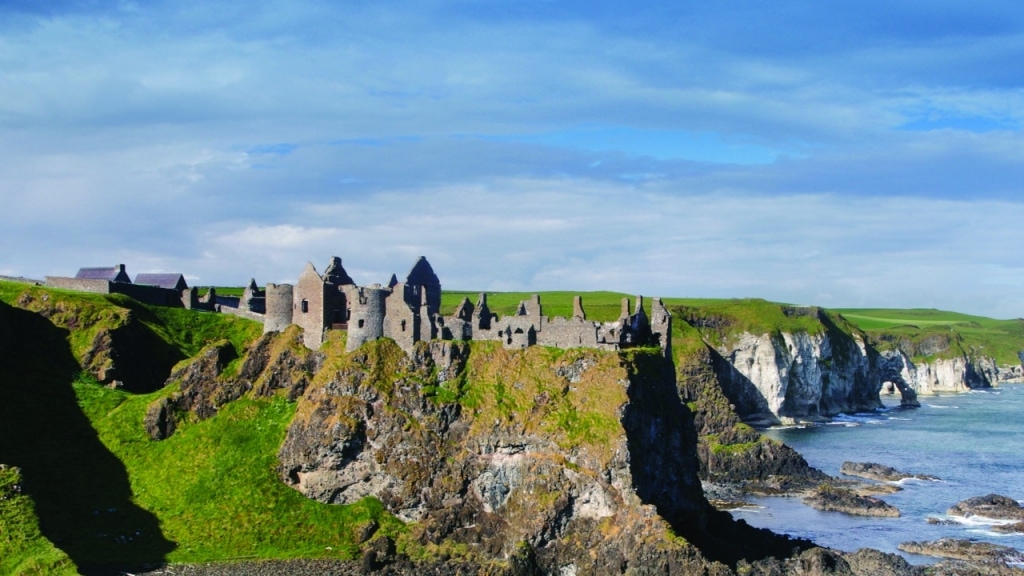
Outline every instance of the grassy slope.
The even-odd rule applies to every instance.
[[[75,388],[84,411],[98,431],[101,441],[123,462],[130,476],[134,502],[159,517],[163,535],[177,546],[166,558],[174,562],[191,562],[231,558],[354,557],[358,552],[355,529],[372,519],[386,526],[389,532],[400,530],[400,523],[389,518],[379,503],[370,499],[352,506],[328,506],[309,500],[280,482],[276,473],[276,454],[296,406],[280,398],[252,400],[242,399],[226,405],[215,418],[180,428],[171,438],[157,443],[147,439],[142,422],[147,404],[169,390],[146,396],[135,396],[82,383]]]
[[[115,297],[53,291],[0,281],[0,301],[15,303],[27,291],[56,310],[78,310],[74,330],[63,329],[34,313],[9,308],[8,321],[21,338],[33,344],[7,358],[0,367],[0,438],[0,462],[23,468],[25,498],[34,500],[43,532],[79,565],[115,561],[146,562],[162,561],[189,562],[245,557],[351,557],[357,552],[356,531],[372,518],[389,534],[403,529],[372,499],[350,506],[330,506],[311,501],[283,485],[276,477],[276,453],[295,408],[281,398],[236,401],[211,420],[182,426],[172,438],[161,442],[150,441],[144,432],[143,419],[147,405],[172,389],[141,395],[100,387],[79,371],[72,344],[89,340],[78,334],[132,310],[152,331],[186,355],[199,350],[207,342],[227,336],[239,347],[260,332],[257,324],[229,316],[149,307]],[[45,552],[46,540],[2,555],[6,566],[30,561]],[[0,534],[17,534],[20,516],[0,514]]]
[[[9,575],[22,574],[76,574],[77,570],[69,557],[56,547],[41,534],[32,499],[28,496],[21,493],[22,478],[20,472],[15,468],[0,467],[0,539],[0,573]]]

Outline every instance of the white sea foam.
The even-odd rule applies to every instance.
[[[840,423],[853,423],[857,424],[870,423],[882,423],[875,414],[859,413],[851,415],[843,413],[839,413],[833,419],[833,423],[839,422]]]

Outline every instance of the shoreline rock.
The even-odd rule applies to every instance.
[[[978,516],[998,520],[1011,520],[1019,522],[1024,521],[1024,508],[1015,500],[1006,496],[995,494],[989,494],[984,496],[973,497],[959,502],[946,512],[950,515],[964,517]]]
[[[839,512],[852,515],[863,516],[896,518],[900,516],[900,511],[895,507],[873,497],[860,495],[851,490],[843,488],[837,488],[830,485],[822,485],[816,493],[804,499],[804,503],[818,510]]]
[[[930,481],[939,481],[938,477],[922,474],[912,474],[900,471],[888,466],[876,463],[868,462],[847,462],[842,463],[840,471],[843,475],[859,477],[882,482],[896,482],[907,479],[914,479]]]
[[[938,566],[952,571],[939,573],[964,574],[1024,574],[1024,570],[1009,565],[1024,562],[1024,554],[1013,548],[986,542],[949,538],[942,538],[934,541],[914,542],[905,542],[898,545],[900,550],[913,554],[925,555],[939,558],[952,559],[952,563],[941,562]],[[961,563],[967,563],[966,567]]]

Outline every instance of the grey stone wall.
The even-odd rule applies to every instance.
[[[111,282],[107,280],[82,279],[46,276],[46,286],[85,292],[104,294],[116,293],[125,295],[144,303],[155,305],[175,307],[183,307],[182,295],[175,290],[147,285],[138,285],[120,282]]]
[[[547,346],[562,348],[587,347],[598,347],[598,323],[577,318],[568,319],[556,317],[548,320],[543,326],[542,330],[537,333],[537,344]]]
[[[65,277],[57,277],[47,276],[45,279],[46,286],[51,287],[85,292],[105,294],[110,293],[110,287],[111,283],[107,280],[80,279]]]
[[[402,284],[397,284],[385,299],[385,313],[383,321],[383,335],[394,340],[401,347],[407,351],[411,351],[416,343],[420,339],[420,319],[416,310],[408,305],[401,296],[404,292]]]
[[[325,295],[327,287],[311,262],[307,265],[293,289],[293,322],[303,329],[304,344],[309,348],[315,350],[319,348],[323,341],[324,333],[327,323],[325,317]]]

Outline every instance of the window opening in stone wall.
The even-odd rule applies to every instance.
[[[364,321],[365,320],[362,319],[358,320],[358,326],[359,328],[363,328],[364,326]]]
[[[303,299],[301,302],[301,312],[306,313],[308,313],[309,306],[308,301],[309,300]]]
[[[403,319],[401,322],[401,331],[404,332],[405,332],[406,328],[406,320]]]

